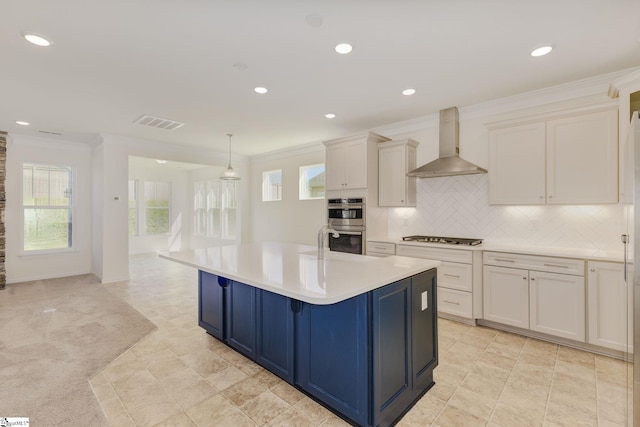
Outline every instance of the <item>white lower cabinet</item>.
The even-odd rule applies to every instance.
[[[585,342],[585,296],[584,261],[581,260],[489,252],[484,252],[483,287],[483,319],[581,342]]]
[[[633,318],[632,301],[633,289],[630,285],[628,289],[624,280],[624,267],[622,263],[590,261],[587,263],[588,303],[588,343],[620,351],[633,352]]]
[[[581,342],[585,342],[585,282],[583,276],[578,276],[536,271],[529,271],[529,307],[530,313],[529,328],[532,330]]]
[[[463,249],[455,249],[405,244],[396,244],[396,255],[439,260],[443,263],[437,268],[437,308],[439,314],[447,314],[473,321],[481,316],[482,308],[482,265],[481,252],[477,250]]]
[[[483,290],[483,303],[484,319],[493,321],[504,324],[529,329],[529,290],[528,271],[519,269],[490,266],[485,265],[484,269]]]

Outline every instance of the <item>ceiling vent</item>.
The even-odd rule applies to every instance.
[[[55,135],[60,136],[63,134],[61,133],[52,131],[42,130],[38,130],[39,134],[40,133]]]
[[[148,115],[143,115],[134,121],[134,123],[157,128],[169,130],[174,130],[183,126],[184,123],[176,121]]]

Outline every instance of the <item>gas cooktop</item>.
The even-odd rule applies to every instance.
[[[403,241],[411,241],[429,243],[440,243],[445,244],[460,245],[475,246],[481,244],[483,240],[482,239],[466,238],[445,237],[435,236],[430,236],[414,235],[412,236],[408,236],[402,237]]]

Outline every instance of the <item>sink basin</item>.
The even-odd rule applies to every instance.
[[[371,262],[377,258],[354,254],[325,250],[323,261],[338,261],[356,263],[362,263]],[[307,251],[301,252],[302,255],[306,255],[317,259],[318,254],[317,250]]]

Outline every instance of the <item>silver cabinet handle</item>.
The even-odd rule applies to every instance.
[[[454,305],[460,305],[460,303],[459,302],[455,302],[447,300],[444,300],[445,303],[448,303]]]
[[[458,275],[451,274],[447,273],[443,273],[443,277],[444,276],[455,278],[460,278],[460,276]]]
[[[545,263],[544,266],[548,267],[563,268],[569,268],[569,266],[565,265],[549,264]]]
[[[515,261],[516,260],[508,259],[504,259],[496,258],[495,260],[499,262],[507,262],[514,263]]]

